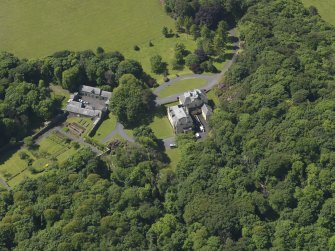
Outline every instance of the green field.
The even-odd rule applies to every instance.
[[[131,48],[136,44],[144,44],[151,40],[160,39],[163,26],[173,27],[173,20],[165,14],[159,0],[99,0],[101,1],[88,0],[84,1],[80,0],[12,0],[10,1],[0,1],[0,33],[1,37],[0,44],[0,49],[11,51],[20,56],[29,57],[37,57],[49,55],[56,51],[67,49],[72,50],[82,50],[91,49],[95,50],[98,46],[102,46],[107,50],[117,50],[124,51]]]
[[[334,16],[335,10],[335,1],[333,0],[302,0],[306,7],[313,6],[317,7],[318,10],[320,15],[321,15],[324,20],[334,25],[335,25],[335,14]]]
[[[146,72],[151,72],[150,57],[155,54],[160,54],[169,65],[173,57],[173,50],[176,43],[184,43],[190,52],[197,46],[190,36],[183,34],[178,37],[164,38],[161,32],[162,27],[174,28],[174,21],[165,13],[159,0],[102,0],[98,2],[91,0],[84,1],[80,0],[60,0],[56,1],[50,0],[13,0],[11,1],[0,1],[0,51],[5,50],[13,53],[20,57],[35,58],[50,55],[57,51],[66,50],[80,51],[90,49],[94,51],[99,46],[103,47],[106,51],[117,50],[129,58],[133,58],[141,62]],[[179,74],[190,73],[188,69],[178,71]],[[163,77],[150,73],[161,82]],[[140,51],[134,51],[134,45],[140,46]],[[169,67],[170,74],[178,73]],[[149,47],[149,40],[155,46]]]
[[[108,118],[105,119],[107,120],[104,120],[102,124],[101,124],[93,137],[93,139],[99,141],[99,142],[103,140],[106,136],[114,130],[116,125],[117,120],[115,116],[111,113],[110,112]]]
[[[176,94],[184,92],[188,90],[193,89],[199,88],[206,84],[206,80],[197,78],[193,78],[191,79],[187,79],[176,82],[162,90],[158,95],[161,98],[170,96]]]

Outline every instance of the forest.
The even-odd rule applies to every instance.
[[[242,49],[237,60],[220,84],[217,93],[221,101],[210,122],[212,128],[208,138],[199,144],[190,134],[180,135],[177,141],[182,157],[175,172],[165,168],[167,162],[152,131],[146,127],[135,128],[135,143],[122,143],[113,154],[97,159],[88,149],[84,149],[65,163],[56,167],[53,172],[33,180],[26,180],[13,191],[0,193],[0,248],[6,250],[223,250],[335,250],[335,153],[335,100],[335,50],[334,46],[335,28],[321,19],[314,8],[307,9],[297,0],[270,0],[210,1],[166,0],[166,12],[178,19],[188,19],[195,25],[205,25],[214,30],[221,20],[236,22],[239,31]],[[44,107],[52,104],[42,82],[56,81],[70,89],[82,70],[91,73],[91,81],[101,86],[119,85],[113,79],[148,84],[148,79],[135,62],[123,60],[119,54],[103,57],[107,62],[99,67],[111,67],[110,75],[101,75],[94,63],[98,56],[92,55],[89,66],[78,54],[67,53],[66,59],[60,54],[43,63],[43,78],[35,78],[32,69],[16,75],[10,72],[23,63],[12,55],[4,54],[0,67],[3,88],[0,104],[1,127],[7,121],[3,107],[13,102],[12,92],[30,93],[24,102],[31,102],[28,110],[21,109],[42,119],[50,115]],[[206,23],[205,13],[217,4],[225,14],[213,23]],[[33,94],[41,98],[29,99]],[[123,95],[127,90],[118,90]]]

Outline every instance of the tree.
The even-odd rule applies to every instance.
[[[150,106],[152,101],[150,97],[151,95],[150,91],[144,88],[144,84],[138,80],[132,75],[125,75],[119,80],[120,84],[113,92],[113,97],[110,103],[110,109],[117,117],[120,122],[127,126],[131,125],[138,124],[144,119],[145,115],[148,110]]]
[[[99,46],[100,47],[97,47],[96,51],[97,55],[101,55],[105,52],[103,48]]]
[[[85,80],[85,76],[82,70],[79,66],[75,66],[67,70],[65,70],[62,74],[62,84],[63,88],[73,91],[79,87]]]
[[[163,36],[167,38],[169,36],[169,32],[167,27],[165,25],[162,29],[162,32]]]
[[[194,54],[189,54],[189,55],[185,57],[185,62],[186,66],[187,66],[195,73],[199,73],[201,69],[200,68],[200,61],[198,56]]]
[[[24,145],[28,148],[30,149],[31,148],[34,146],[34,141],[32,137],[30,136],[26,137],[25,137],[23,141],[24,141]]]
[[[151,68],[153,72],[157,74],[161,74],[165,72],[167,68],[165,62],[163,62],[162,57],[160,55],[156,54],[150,58]]]
[[[193,37],[194,40],[196,40],[200,37],[200,33],[199,28],[196,24],[193,24],[190,28],[190,33]]]
[[[134,60],[124,60],[118,65],[116,73],[117,78],[119,79],[125,74],[131,74],[134,76],[139,79],[143,76],[143,69],[140,63]]]

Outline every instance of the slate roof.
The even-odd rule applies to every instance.
[[[80,89],[82,91],[80,92],[92,93],[98,95],[102,94],[101,93],[101,89],[99,88],[89,86],[83,85],[82,85]]]
[[[92,117],[100,117],[101,115],[101,111],[99,110],[93,110],[85,108],[80,108],[73,105],[72,104],[68,104],[66,108],[66,111],[82,115]]]
[[[208,101],[207,97],[206,96],[202,90],[197,89],[190,91],[186,92],[182,95],[179,98],[180,103],[184,105],[185,106],[187,106],[193,103],[193,102],[202,103],[207,103]]]
[[[177,105],[176,106],[168,107],[168,111],[170,115],[174,125],[176,126],[180,120],[184,120],[187,121],[191,120],[191,117],[186,113],[185,108]]]

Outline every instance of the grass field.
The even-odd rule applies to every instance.
[[[335,17],[334,12],[335,14],[335,1],[333,0],[302,0],[306,7],[308,7],[312,5],[316,7],[317,7],[318,10],[320,15],[321,15],[324,20],[334,25],[335,25]]]
[[[161,31],[163,26],[173,27],[173,20],[165,14],[159,0],[102,0],[98,1],[90,0],[85,1],[79,0],[13,0],[9,1],[0,1],[0,31],[1,37],[0,48],[14,52],[19,56],[30,57],[37,57],[49,55],[56,51],[67,49],[72,50],[82,50],[91,49],[95,50],[99,45],[108,50],[117,50],[124,51],[131,48],[136,44],[143,44],[149,41],[161,38]]]
[[[117,120],[115,116],[111,113],[109,113],[108,119],[107,117],[100,126],[93,137],[93,139],[94,139],[100,142],[101,141],[111,132],[112,132],[116,125]]]
[[[99,46],[103,47],[106,51],[117,50],[123,53],[126,57],[133,58],[141,62],[146,72],[151,72],[149,57],[155,54],[160,54],[169,65],[173,57],[173,48],[177,42],[184,43],[191,52],[197,46],[190,36],[183,34],[179,37],[164,38],[161,32],[163,26],[174,29],[174,21],[165,13],[159,0],[102,0],[98,2],[91,0],[84,1],[80,0],[12,0],[10,1],[0,1],[0,50],[10,51],[20,57],[35,58],[50,55],[57,51],[68,49],[76,51],[91,49],[94,51]],[[188,69],[178,71],[179,74],[190,73]],[[177,73],[170,66],[168,71],[172,74]],[[140,51],[134,51],[134,45],[140,46]],[[150,73],[160,81],[163,77]],[[149,47],[149,40],[155,46]]]
[[[193,89],[199,88],[204,85],[206,84],[206,80],[202,79],[194,78],[190,79],[183,80],[176,82],[162,90],[158,95],[161,98],[184,92],[188,90]]]

